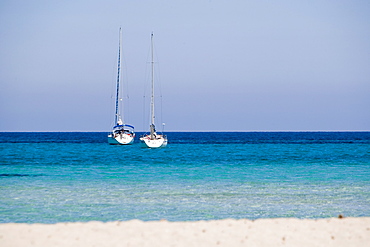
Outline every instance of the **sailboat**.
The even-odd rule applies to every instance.
[[[150,133],[140,137],[140,139],[147,147],[152,148],[157,148],[164,147],[166,146],[168,141],[166,136],[162,134],[158,134],[156,131],[155,124],[155,107],[154,86],[154,65],[153,44],[153,32],[151,35],[151,95],[150,110],[151,120],[150,129]]]
[[[134,141],[135,134],[134,130],[134,126],[130,125],[124,123],[123,116],[120,112],[119,101],[121,101],[120,94],[120,74],[121,52],[121,29],[120,27],[119,34],[119,38],[118,61],[118,67],[116,87],[115,113],[114,125],[112,131],[108,136],[108,144],[119,145],[132,144]]]

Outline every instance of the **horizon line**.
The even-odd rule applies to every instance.
[[[370,132],[370,130],[170,130],[168,131],[163,131],[163,133],[180,132],[195,132],[199,133],[204,132]],[[47,132],[54,133],[89,133],[93,132],[98,133],[109,133],[112,131],[93,130],[89,131],[83,130],[59,130],[61,131],[55,130],[44,130],[39,130],[35,131],[31,130],[23,130],[18,131],[0,131],[0,133],[33,133],[31,132],[38,133],[49,133]],[[143,131],[144,130],[139,130],[134,132],[148,132],[147,130]],[[157,132],[162,133],[162,130]]]

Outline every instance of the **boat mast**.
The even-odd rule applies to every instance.
[[[151,83],[152,90],[151,99],[151,120],[150,131],[151,139],[154,139],[155,128],[154,119],[155,121],[154,108],[154,71],[154,60],[153,43],[153,32],[151,35],[151,70],[152,70],[151,74],[152,78]]]
[[[120,71],[121,53],[121,28],[120,26],[119,33],[119,43],[118,60],[118,70],[117,75],[116,98],[115,118],[115,124],[118,124],[119,116],[118,110],[119,102],[119,93],[120,75]]]

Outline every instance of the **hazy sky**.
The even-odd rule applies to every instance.
[[[0,5],[0,131],[109,131],[113,125],[114,104],[113,100],[117,58],[119,26],[123,29],[124,82],[126,110],[125,122],[135,125],[137,131],[148,129],[148,104],[144,102],[148,93],[150,34],[154,31],[157,75],[157,128],[165,121],[167,131],[186,130],[208,131],[295,130],[370,130],[370,2],[365,0],[301,0],[262,1],[258,0],[144,0],[64,1],[42,0],[25,1],[17,0],[1,0]]]

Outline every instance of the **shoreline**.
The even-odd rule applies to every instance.
[[[231,219],[200,221],[171,222],[166,220],[154,221],[145,221],[138,220],[107,222],[92,221],[88,222],[79,222],[48,224],[0,223],[0,246],[100,246],[182,246],[314,246],[368,246],[370,242],[370,217],[344,218],[303,219],[291,218],[259,219],[255,220],[241,219],[237,220]]]

